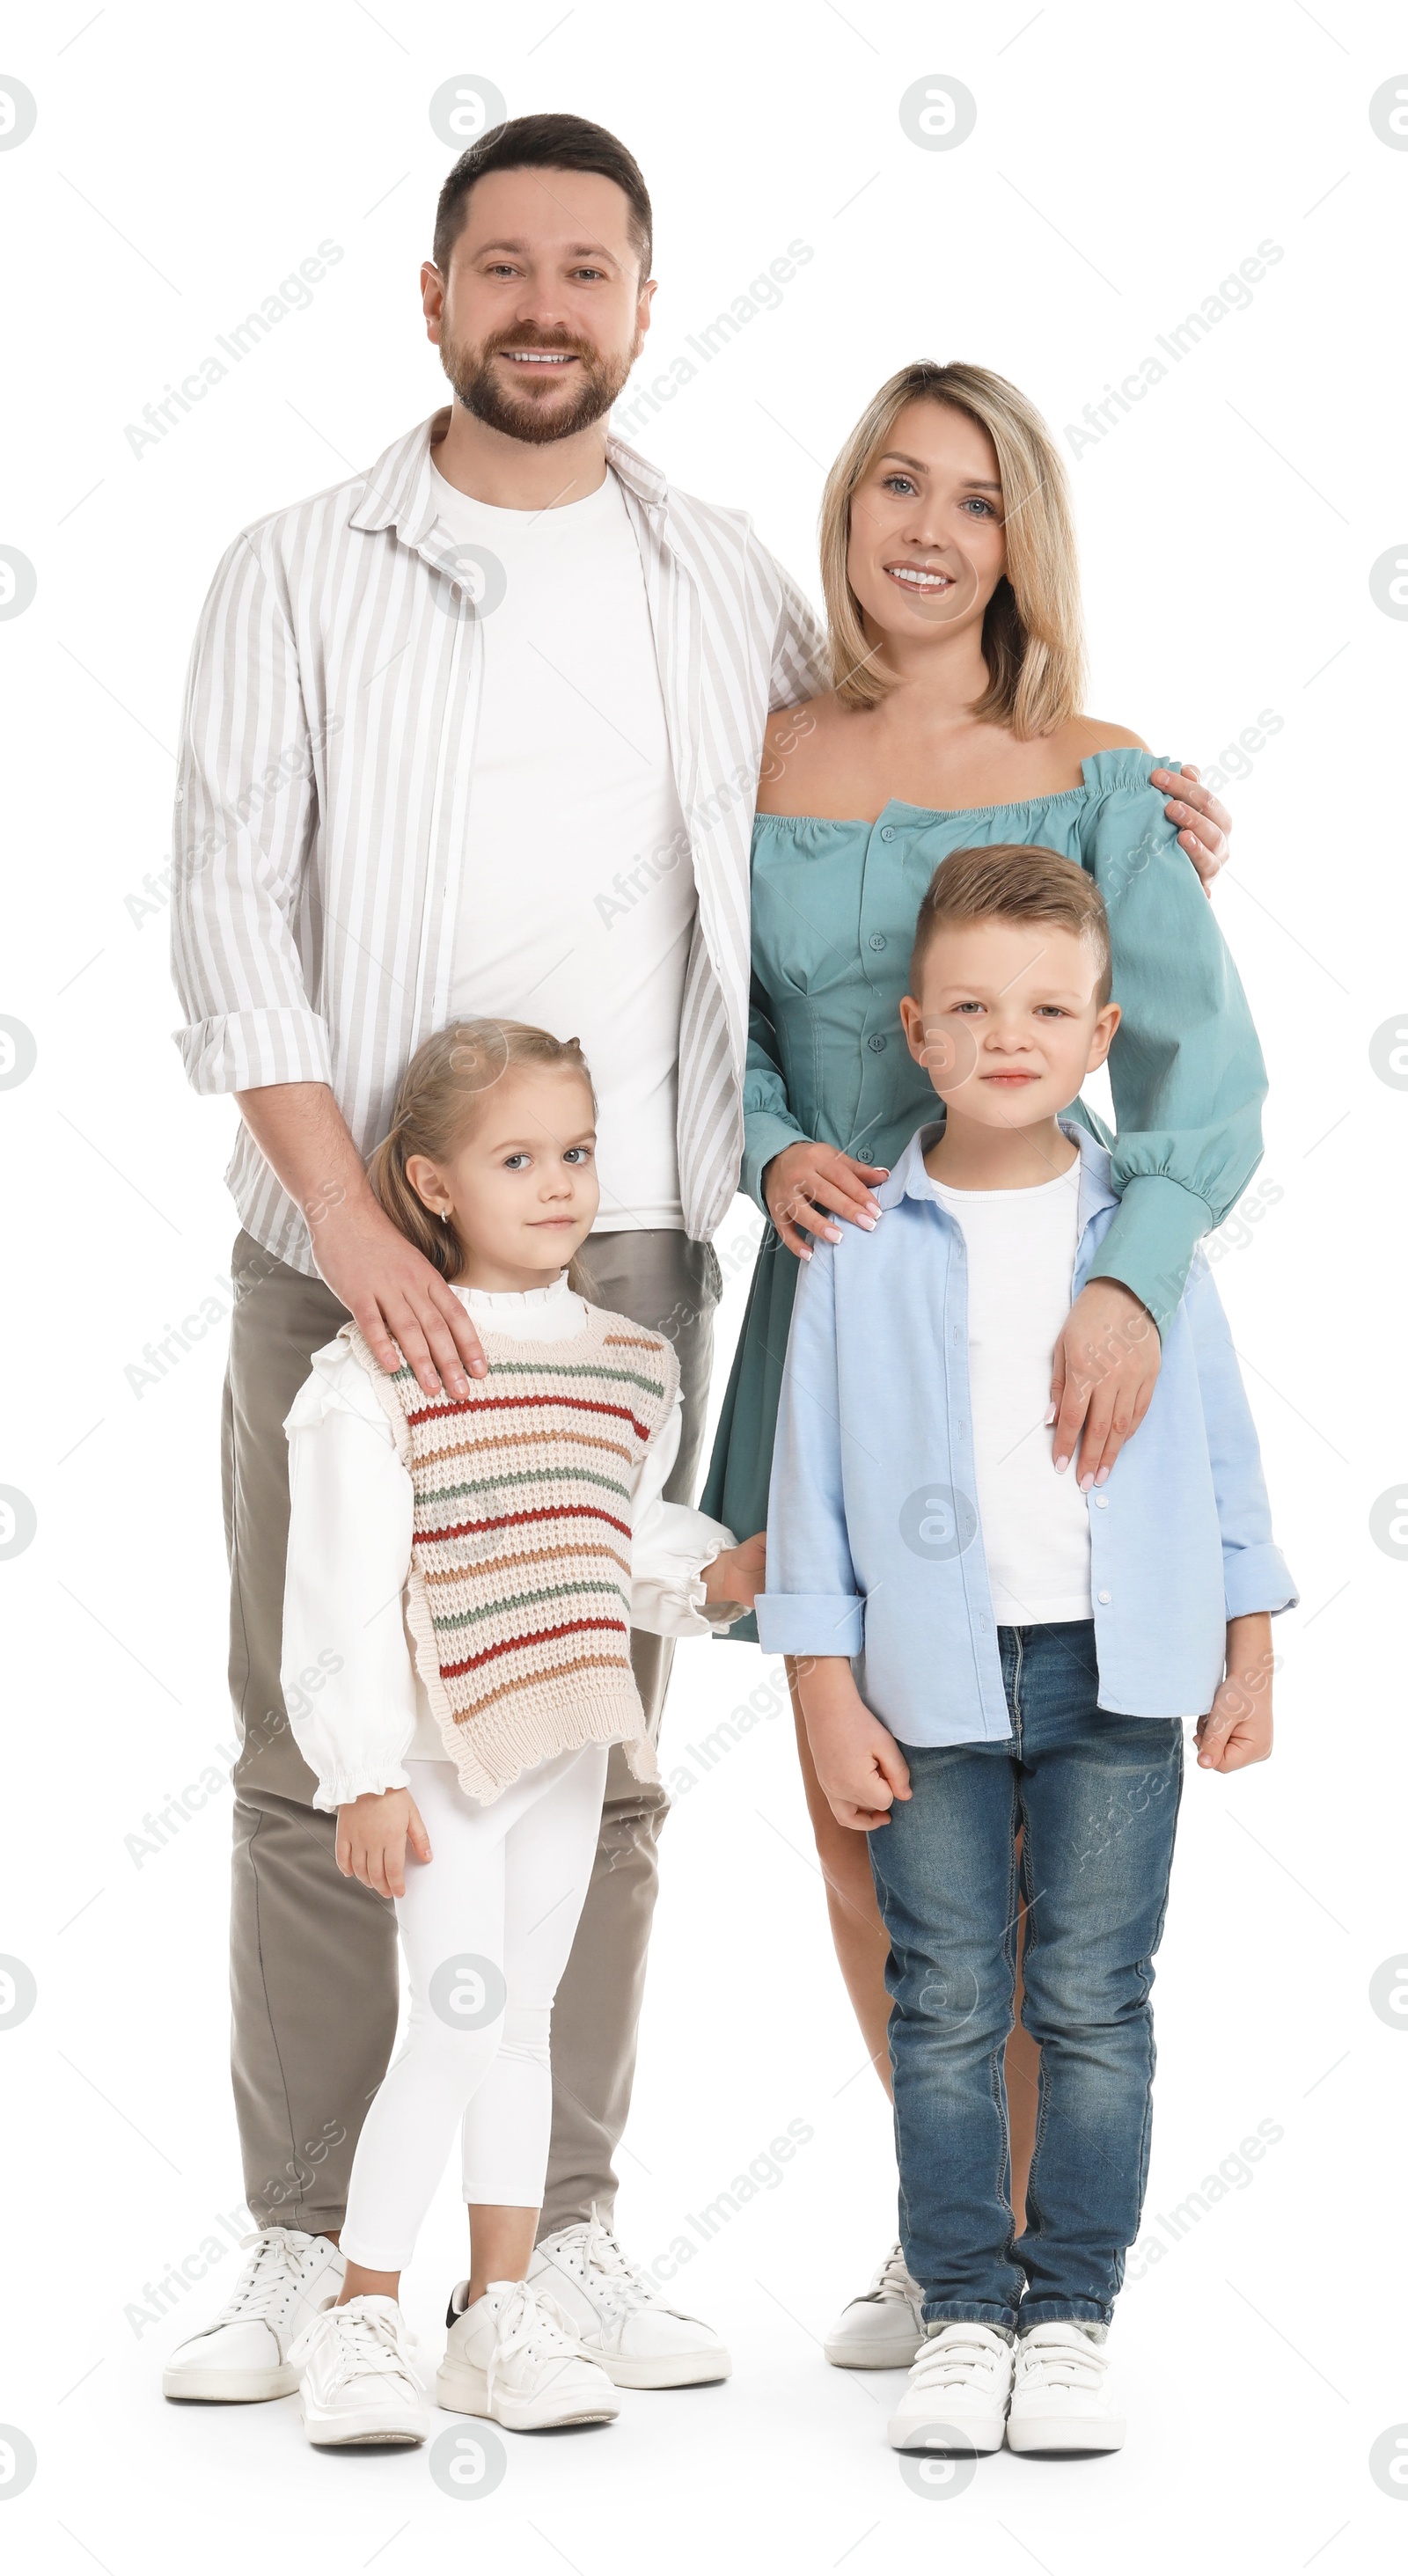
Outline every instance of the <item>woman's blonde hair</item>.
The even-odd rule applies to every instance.
[[[514,1021],[482,1018],[452,1022],[429,1038],[411,1058],[398,1087],[391,1130],[369,1158],[368,1175],[375,1196],[394,1225],[448,1281],[457,1278],[463,1266],[463,1250],[455,1225],[437,1220],[408,1179],[407,1159],[419,1154],[441,1165],[454,1155],[507,1071],[526,1066],[572,1072],[586,1084],[595,1112],[596,1102],[590,1074],[578,1039],[561,1040],[541,1028]],[[590,1276],[577,1258],[568,1267],[569,1285],[584,1296],[592,1295]]]
[[[828,617],[832,685],[841,704],[856,711],[878,705],[893,684],[865,639],[861,607],[850,584],[848,569],[852,495],[888,444],[898,414],[914,400],[933,399],[963,413],[986,431],[996,452],[1004,505],[1007,567],[985,612],[982,641],[989,683],[972,712],[1007,725],[1022,739],[1049,733],[1079,710],[1084,682],[1084,654],[1077,555],[1068,483],[1063,460],[1041,415],[1013,385],[991,371],[963,363],[918,362],[899,371],[878,389],[827,476],[821,511],[819,537],[822,581]]]

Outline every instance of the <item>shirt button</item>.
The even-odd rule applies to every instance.
[[[883,842],[887,843],[892,842],[895,836],[894,828],[889,826],[882,827],[880,836]]]
[[[869,935],[868,945],[872,951],[883,951],[887,945],[886,937],[882,934],[874,933]]]
[[[1098,1601],[1101,1605],[1109,1605],[1111,1601],[1111,1594],[1108,1589],[1101,1589],[1097,1595]]]
[[[1096,1492],[1093,1497],[1096,1508],[1103,1510],[1108,1508],[1108,1496],[1101,1492]]]
[[[882,1034],[876,1034],[871,1036],[868,1042],[870,1050],[877,1053],[884,1051],[887,1044],[887,1038]]]

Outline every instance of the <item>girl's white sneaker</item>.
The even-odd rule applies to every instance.
[[[572,2324],[551,2296],[527,2281],[491,2283],[473,2306],[466,2306],[468,2283],[459,2283],[450,2300],[446,2354],[437,2377],[436,2400],[447,2411],[487,2416],[509,2429],[524,2431],[613,2420],[619,2411],[617,2394],[606,2372],[582,2356]]]
[[[294,2393],[300,2376],[291,2359],[291,2347],[328,2298],[341,2290],[345,2269],[342,2255],[328,2238],[275,2225],[242,2239],[242,2246],[255,2248],[228,2302],[205,2330],[179,2344],[166,2360],[162,2392],[170,2399],[223,2403],[260,2402]]]
[[[867,2292],[848,2303],[823,2345],[826,2361],[836,2367],[863,2369],[909,2369],[923,2345],[922,2290],[908,2273],[901,2245],[897,2241],[877,2270]]]
[[[1013,2372],[1013,2346],[1001,2332],[978,2323],[953,2321],[925,2338],[888,2431],[891,2445],[899,2450],[992,2453],[1002,2446]]]
[[[310,2443],[320,2447],[356,2444],[419,2444],[431,2430],[430,2412],[414,2368],[414,2345],[396,2300],[373,2294],[324,2308],[294,2344],[291,2359],[302,2368],[301,2391],[304,2428]]]
[[[1016,2452],[1112,2452],[1124,2446],[1126,2424],[1111,2406],[1105,2384],[1108,2361],[1102,2343],[1074,2319],[1041,2324],[1020,2337],[1016,2350],[1014,2381],[1007,2427],[1007,2447]]]

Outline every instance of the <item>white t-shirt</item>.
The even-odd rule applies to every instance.
[[[672,764],[655,646],[638,547],[615,474],[585,500],[535,512],[488,506],[458,491],[432,469],[439,515],[455,542],[488,551],[504,568],[503,596],[482,619],[483,682],[470,792],[466,873],[458,914],[450,1000],[452,1014],[513,1016],[581,1040],[599,1097],[600,1229],[682,1228],[676,1133],[680,1020],[697,895]]]
[[[1053,1432],[1047,1425],[1053,1348],[1071,1307],[1077,1247],[1080,1163],[1037,1188],[961,1192],[934,1181],[940,1203],[962,1228],[967,1251],[969,1364],[977,1508],[997,1624],[1010,1627],[1091,1618],[1089,1503],[1079,1489],[1075,1461],[1059,1476],[1053,1465]]]

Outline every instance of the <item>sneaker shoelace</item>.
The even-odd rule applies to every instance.
[[[567,2231],[567,2242],[580,2248],[584,2281],[589,2293],[613,2313],[634,2313],[643,2307],[661,2305],[653,2285],[627,2258],[611,2230],[600,2221],[594,2203],[591,2219]]]
[[[551,2295],[520,2280],[506,2299],[496,2318],[495,2338],[486,2368],[486,2398],[491,2407],[501,2364],[508,2364],[522,2356],[526,2361],[579,2359],[579,2347],[572,2324]]]
[[[914,2289],[901,2246],[897,2241],[875,2274],[865,2298],[883,2303],[911,2303]]]
[[[225,2307],[206,2332],[228,2324],[264,2320],[285,2307],[300,2285],[303,2255],[315,2240],[304,2232],[277,2227],[251,2234],[240,2240],[241,2248],[255,2248]]]
[[[929,2338],[921,2348],[913,2369],[913,2384],[917,2387],[971,2385],[980,2378],[994,2376],[999,2366],[1000,2353],[976,2334],[971,2335],[951,2329],[944,2336]]]
[[[1071,2341],[1056,2343],[1039,2340],[1035,2333],[1022,2339],[1018,2347],[1017,2369],[1025,2386],[1076,2389],[1089,2394],[1101,2389],[1107,2368],[1106,2355],[1076,2328]]]
[[[415,2341],[403,2322],[380,2311],[368,2314],[358,2300],[322,2311],[297,2339],[289,2358],[294,2363],[307,2361],[315,2342],[330,2347],[327,2360],[327,2385],[329,2394],[358,2375],[415,2380]]]

